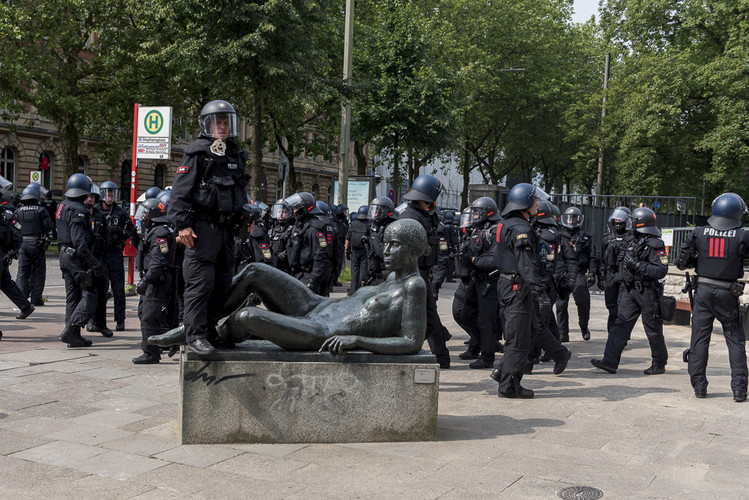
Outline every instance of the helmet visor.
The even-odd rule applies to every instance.
[[[472,208],[470,211],[471,216],[471,220],[470,222],[474,224],[479,222],[482,221],[485,216],[485,209],[481,208]]]
[[[546,201],[550,200],[550,196],[541,188],[537,186],[534,185],[533,189],[531,192],[530,197],[533,199],[541,201],[541,200]]]
[[[460,215],[460,228],[464,229],[470,227],[472,218],[472,214],[471,211],[465,210],[467,211],[463,211]]]
[[[288,219],[290,214],[290,211],[287,205],[283,204],[274,204],[272,209],[271,216],[274,219],[280,221],[284,221]]]
[[[300,207],[304,205],[304,201],[298,192],[294,194],[285,199],[283,202],[293,210],[295,210]]]
[[[373,204],[369,206],[367,218],[371,220],[379,220],[388,216],[388,211],[386,207],[381,205]]]
[[[111,188],[102,188],[101,191],[101,200],[110,205],[115,203],[115,202],[119,201],[119,189]]]
[[[199,122],[201,135],[214,139],[226,140],[228,138],[233,138],[237,136],[237,118],[236,113],[225,112],[206,115],[199,118]]]
[[[579,214],[563,214],[561,218],[562,224],[566,227],[578,227],[582,224],[583,220],[583,216]]]
[[[619,208],[616,208],[612,213],[609,219],[612,222],[626,222],[628,219],[628,214],[623,210]]]
[[[141,221],[146,217],[148,213],[148,209],[146,208],[141,204],[142,205],[138,205],[135,216],[136,221]]]

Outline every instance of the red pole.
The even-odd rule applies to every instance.
[[[130,212],[131,220],[135,223],[134,218],[136,209],[137,197],[137,139],[139,103],[134,103],[134,118],[133,135],[132,152],[131,169],[130,192]],[[131,242],[128,240],[123,251],[124,255],[128,256],[128,274],[127,283],[131,285],[134,283],[134,262],[135,250]]]

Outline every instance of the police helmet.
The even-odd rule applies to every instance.
[[[342,203],[337,205],[337,214],[340,219],[346,221],[348,220],[349,210],[348,206]]]
[[[156,186],[153,186],[148,188],[145,192],[145,198],[146,200],[156,198],[161,191],[161,189]]]
[[[538,202],[536,216],[536,222],[543,224],[557,226],[557,222],[551,202],[547,200],[542,200]]]
[[[105,181],[100,184],[99,188],[101,193],[101,197],[102,201],[109,205],[112,205],[118,201],[119,201],[119,195],[120,191],[118,186],[115,182],[111,181]]]
[[[242,207],[242,217],[248,225],[253,222],[257,221],[262,215],[262,211],[256,204],[252,203],[245,203]]]
[[[69,178],[67,182],[65,196],[68,198],[78,198],[85,197],[91,194],[92,183],[90,178],[81,173],[76,173]]]
[[[330,209],[328,205],[324,202],[320,200],[316,201],[317,214],[330,215]]]
[[[156,200],[157,199],[163,203],[168,207],[168,204],[170,200],[171,194],[171,190],[163,190],[156,196]]]
[[[561,217],[561,224],[565,227],[569,229],[575,229],[581,227],[584,217],[580,209],[576,207],[568,207],[564,212]]]
[[[156,198],[150,198],[140,204],[136,213],[135,218],[140,220],[142,227],[149,229],[152,225],[160,223],[162,224],[167,222],[167,206],[162,202]]]
[[[661,234],[660,230],[656,227],[656,214],[650,209],[645,207],[641,207],[634,210],[631,215],[633,229],[638,233],[644,234],[648,234],[656,236],[660,236]]]
[[[298,216],[313,212],[316,208],[316,204],[314,196],[308,192],[298,192],[300,193],[295,193],[284,200],[284,201],[290,208],[294,214]]]
[[[622,233],[628,229],[628,224],[630,221],[631,210],[626,207],[621,206],[615,208],[609,218],[609,222],[615,231]]]
[[[358,208],[356,218],[358,220],[367,220],[368,218],[369,207],[367,205],[363,205]]]
[[[100,200],[101,196],[101,192],[99,186],[95,184],[92,184],[91,190],[91,194],[94,195],[94,201],[97,202]]]
[[[561,212],[558,206],[552,203],[551,208],[552,206],[553,216],[558,223],[561,217]]]
[[[508,194],[508,202],[500,215],[504,216],[513,211],[528,209],[532,207],[535,200],[548,200],[550,197],[540,187],[527,183],[519,183],[512,187]]]
[[[271,217],[276,220],[280,222],[287,221],[290,217],[290,210],[284,199],[278,199],[274,204],[271,211]]]
[[[41,198],[41,188],[40,184],[36,183],[31,183],[25,188],[24,188],[21,194],[21,201],[35,201],[39,202]]]
[[[486,220],[493,221],[499,221],[500,217],[496,203],[494,200],[488,197],[480,197],[473,202],[470,207],[472,225],[473,224],[477,226],[483,224]]]
[[[394,204],[390,198],[386,197],[375,197],[371,201],[365,218],[376,221],[381,221],[389,217],[394,217],[395,209]]]
[[[410,191],[406,193],[403,198],[410,201],[424,201],[431,204],[435,202],[441,193],[442,187],[442,183],[434,176],[427,174],[420,175],[414,180]]]
[[[743,214],[747,212],[747,206],[739,195],[729,192],[720,195],[713,201],[711,209],[711,216],[707,221],[713,228],[721,230],[727,230],[741,227],[741,219]]]
[[[12,198],[8,192],[3,191],[0,195],[0,206],[2,206],[6,208],[11,208],[8,206],[12,204]]]
[[[459,227],[464,230],[470,227],[472,223],[471,216],[471,211],[467,208],[461,212],[460,216],[460,220]]]
[[[447,225],[451,225],[454,223],[455,215],[453,212],[445,212],[443,216],[443,223]]]
[[[199,118],[199,123],[201,136],[213,139],[220,139],[233,138],[237,136],[237,116],[234,107],[226,101],[222,100],[213,100],[206,104],[202,109]]]

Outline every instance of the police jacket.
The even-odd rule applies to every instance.
[[[226,141],[226,154],[221,156],[211,152],[210,148],[214,141],[207,138],[201,137],[186,147],[184,156],[177,170],[172,187],[168,212],[168,220],[177,231],[193,226],[195,219],[201,219],[221,223],[239,215],[246,200],[245,188],[249,178],[245,171],[246,164],[244,154],[232,140]]]
[[[607,284],[617,283],[623,281],[619,271],[620,264],[625,253],[631,242],[632,237],[629,233],[620,234],[614,231],[612,231],[604,235],[601,246],[601,255],[599,268],[598,272],[599,276],[605,279]]]
[[[238,265],[237,269],[240,269],[250,262],[259,262],[272,265],[273,259],[269,237],[267,232],[262,224],[256,223],[251,233],[241,240],[235,247],[235,261]]]
[[[567,277],[573,278],[577,276],[578,270],[578,264],[576,256],[570,240],[563,238],[561,233],[556,226],[539,223],[535,223],[534,228],[539,244],[539,270],[542,281],[546,284],[547,288],[559,282]]]
[[[742,278],[744,261],[749,255],[749,233],[741,228],[726,230],[719,230],[709,226],[696,227],[687,237],[682,245],[677,264],[678,269],[684,269],[688,267],[695,267],[698,276],[720,280],[733,281]]]
[[[528,220],[518,211],[513,211],[497,226],[495,255],[497,268],[502,275],[513,275],[519,284],[528,286],[530,291],[537,295],[545,292],[545,287],[540,277],[537,267],[538,242]]]
[[[129,216],[121,206],[114,204],[111,208],[107,208],[103,202],[99,207],[106,219],[107,237],[107,244],[108,250],[113,250],[122,251],[124,244],[129,237],[133,240],[133,245],[139,247],[139,237],[135,226]]]
[[[431,251],[429,255],[420,257],[418,261],[418,266],[422,273],[432,268],[437,262],[439,251],[439,240],[437,232],[439,221],[436,213],[428,213],[421,208],[416,202],[409,202],[404,211],[399,214],[398,219],[412,219],[418,221],[426,230],[428,241]]]
[[[173,284],[176,248],[176,235],[170,227],[164,224],[156,224],[147,230],[140,243],[136,260],[136,268],[140,273],[141,279],[151,285],[169,289]]]
[[[61,268],[65,269],[69,263],[78,268],[90,269],[98,268],[102,265],[92,252],[94,238],[89,213],[82,202],[74,200],[64,200],[59,204],[56,216],[56,221],[61,261]]]
[[[471,259],[468,263],[471,269],[473,278],[481,280],[489,279],[489,275],[497,270],[497,263],[495,253],[497,229],[498,225],[487,220],[481,227],[474,228],[471,234],[469,242]]]
[[[369,225],[369,221],[356,219],[351,222],[348,228],[346,235],[346,240],[349,241],[349,249],[358,251],[362,251],[365,249],[363,241],[368,231]]]
[[[578,271],[581,275],[586,273],[590,270],[595,275],[598,271],[598,261],[593,244],[592,234],[579,228],[575,231],[570,233],[571,237],[571,241],[578,261]]]
[[[377,278],[382,276],[382,274],[385,270],[384,261],[384,234],[386,227],[396,219],[388,217],[379,221],[373,221],[368,228],[365,240],[365,244],[367,255],[368,272],[369,276]]]
[[[106,216],[99,206],[94,205],[90,212],[90,221],[94,238],[93,242],[92,251],[95,257],[104,263],[107,261],[108,239],[108,232]]]
[[[271,266],[288,273],[290,269],[288,259],[288,255],[290,247],[290,240],[294,225],[291,221],[281,224],[277,222],[273,225],[269,234],[270,249],[272,258]]]
[[[15,254],[21,246],[22,239],[21,226],[15,218],[13,211],[2,207],[0,210],[0,256],[3,260],[7,254]]]
[[[472,256],[471,249],[471,231],[461,227],[458,245],[458,259],[456,259],[456,266],[455,270],[456,274],[461,280],[465,284],[469,282],[471,278],[471,268],[469,264]]]
[[[294,226],[291,238],[291,245],[289,256],[289,263],[293,272],[300,276],[305,275],[309,277],[309,287],[316,291],[320,283],[329,274],[331,263],[332,235],[326,231],[326,223],[314,216],[307,216],[304,220],[298,221]]]
[[[633,238],[626,252],[632,254],[634,258],[638,261],[636,269],[628,269],[622,260],[619,271],[625,284],[629,286],[633,283],[637,282],[654,287],[658,285],[658,281],[666,276],[668,269],[668,257],[663,240],[657,236],[649,235],[638,235]]]
[[[21,230],[24,237],[46,237],[53,228],[53,223],[46,208],[39,205],[35,202],[27,203],[22,201],[22,205],[15,210],[15,218],[21,226]]]

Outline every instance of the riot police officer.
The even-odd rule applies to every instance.
[[[44,306],[42,297],[46,278],[46,257],[45,252],[49,244],[53,223],[46,209],[40,205],[41,192],[39,183],[31,183],[23,190],[21,198],[21,206],[16,209],[15,218],[20,223],[23,238],[18,257],[18,267],[16,282],[24,297],[30,298],[33,306]]]
[[[367,277],[365,283],[367,285],[375,285],[383,282],[386,277],[386,271],[384,263],[384,232],[386,227],[396,219],[394,203],[388,197],[375,197],[370,203],[367,215],[370,224],[364,242],[367,258]]]
[[[599,268],[598,287],[604,290],[605,304],[609,312],[607,326],[607,331],[613,327],[618,313],[618,305],[622,279],[619,269],[621,261],[631,241],[631,236],[627,230],[627,223],[631,210],[625,207],[616,207],[609,218],[609,229],[602,239],[601,250],[601,260]]]
[[[351,282],[349,291],[349,295],[354,293],[357,289],[361,287],[368,275],[367,266],[367,253],[363,241],[369,229],[368,212],[368,206],[362,205],[358,209],[356,218],[350,224],[346,236],[346,254],[351,262]]]
[[[81,327],[85,326],[94,315],[96,307],[96,296],[95,279],[104,274],[104,266],[92,253],[94,238],[90,222],[89,212],[84,205],[84,201],[93,199],[91,194],[92,186],[91,179],[80,173],[71,176],[68,180],[65,194],[66,200],[61,202],[56,215],[56,220],[59,242],[59,251],[60,267],[66,287],[66,305],[65,326],[59,338],[70,347],[88,347],[93,343],[80,335]]]
[[[155,364],[160,362],[161,348],[147,343],[149,336],[165,333],[171,328],[168,317],[169,303],[176,282],[175,267],[176,238],[174,232],[167,224],[167,207],[157,198],[151,198],[141,204],[136,215],[141,222],[143,237],[140,242],[136,262],[136,269],[140,274],[140,280],[135,288],[140,296],[138,311],[142,335],[141,348],[143,352],[141,356],[131,359],[134,364]]]
[[[215,334],[216,312],[221,310],[231,283],[234,261],[234,231],[245,200],[245,190],[249,177],[245,171],[245,155],[233,140],[237,134],[237,115],[232,105],[222,100],[214,100],[204,106],[199,117],[200,137],[185,148],[184,156],[177,170],[171,191],[168,215],[169,222],[178,232],[179,242],[186,246],[183,268],[185,284],[183,320],[189,349],[200,355],[210,354],[215,350],[208,338],[209,334]]]
[[[317,217],[320,213],[313,195],[307,192],[299,192],[284,200],[292,211],[296,219],[290,239],[289,262],[293,274],[314,292],[321,296],[326,294],[330,276],[332,261],[332,237],[327,224]]]
[[[453,318],[458,325],[469,335],[469,339],[466,343],[467,349],[457,357],[464,360],[477,360],[481,351],[481,336],[477,320],[476,305],[466,307],[467,291],[472,282],[472,273],[469,263],[471,254],[470,250],[472,224],[470,207],[466,207],[461,213],[458,246],[458,257],[456,261],[456,273],[459,279],[458,285],[453,295],[452,312]]]
[[[470,268],[471,280],[466,288],[462,316],[475,317],[479,335],[478,358],[468,365],[473,369],[492,368],[494,364],[497,339],[499,305],[497,294],[497,265],[495,253],[497,225],[501,220],[496,203],[490,197],[480,197],[471,204],[470,209],[472,224],[472,229],[467,248],[463,255],[463,264]]]
[[[15,218],[11,199],[7,193],[3,192],[0,198],[0,257],[1,261],[0,278],[0,289],[21,311],[16,315],[16,319],[25,319],[36,309],[27,299],[13,280],[9,272],[9,268],[13,258],[17,256],[22,242],[21,226]]]
[[[272,257],[268,235],[261,218],[262,214],[262,210],[254,203],[246,203],[243,208],[243,212],[242,219],[243,223],[235,242],[235,274],[250,262],[259,262],[272,265]]]
[[[561,223],[569,232],[578,262],[578,274],[576,278],[576,284],[572,292],[577,309],[580,330],[584,340],[590,340],[590,331],[588,327],[590,315],[590,294],[588,288],[593,284],[597,271],[597,259],[593,245],[593,239],[591,234],[581,228],[584,218],[579,208],[571,207],[564,211],[561,217]],[[556,302],[556,308],[557,322],[560,330],[560,334],[563,338],[569,336],[569,319],[568,308],[569,296],[561,296]],[[590,276],[586,279],[586,274],[590,269]]]
[[[327,203],[317,200],[316,203],[319,213],[315,216],[324,224],[325,231],[328,236],[328,246],[329,244],[328,254],[330,258],[330,274],[327,282],[322,284],[324,288],[323,296],[329,296],[330,292],[337,281],[338,275],[335,274],[335,270],[339,268],[338,256],[342,254],[339,251],[339,243],[340,239],[338,233],[338,225],[336,224],[332,209]],[[345,250],[343,256],[345,257]]]
[[[89,212],[90,221],[94,239],[92,250],[94,257],[100,261],[104,268],[104,273],[95,277],[96,301],[96,308],[94,316],[90,319],[86,326],[87,332],[100,332],[103,337],[112,337],[114,332],[106,326],[106,309],[108,284],[107,273],[107,258],[108,234],[106,217],[99,204],[100,198],[100,189],[96,184],[92,184],[92,195],[84,201],[84,205]]]
[[[436,202],[442,190],[442,183],[435,177],[428,174],[422,174],[415,179],[409,192],[404,195],[407,205],[403,211],[398,215],[399,219],[407,218],[417,220],[426,230],[431,251],[429,255],[420,257],[418,263],[420,273],[426,284],[430,282],[430,273],[437,260],[439,243],[437,232],[439,221],[436,212]],[[436,357],[437,361],[442,369],[448,369],[450,365],[450,357],[446,342],[452,337],[442,324],[436,306],[436,300],[429,285],[427,287],[427,326],[426,335],[431,351]]]
[[[138,247],[138,237],[136,229],[129,216],[121,206],[117,204],[119,197],[119,188],[117,184],[111,181],[105,181],[99,187],[101,199],[99,207],[106,219],[107,241],[106,257],[108,284],[111,288],[114,302],[114,317],[117,331],[123,331],[125,327],[125,293],[124,288],[125,282],[123,248],[128,238],[132,239],[134,246]]]
[[[438,297],[440,288],[445,281],[453,275],[455,263],[454,258],[457,252],[458,238],[457,230],[453,224],[454,216],[453,212],[444,212],[442,223],[438,228],[439,246],[439,253],[438,260],[432,271],[432,279],[431,286],[436,299]]]
[[[739,311],[739,297],[743,292],[744,284],[737,282],[743,275],[743,264],[749,256],[749,232],[741,230],[741,219],[747,208],[742,198],[734,193],[723,193],[713,201],[711,215],[706,226],[697,227],[692,231],[682,245],[676,266],[680,269],[695,267],[698,275],[692,308],[692,332],[688,358],[688,372],[696,398],[706,398],[708,382],[706,375],[709,348],[714,319],[719,319],[728,350],[731,372],[731,386],[735,402],[744,402],[747,397],[747,383],[748,375],[744,333]]]
[[[273,221],[269,234],[270,244],[270,248],[272,256],[272,266],[291,275],[291,269],[288,262],[288,250],[290,246],[290,238],[293,230],[294,220],[289,207],[285,204],[283,199],[279,199],[273,206],[271,212],[271,218]]]
[[[536,214],[538,200],[548,200],[548,195],[538,187],[527,183],[518,183],[508,192],[508,202],[501,214],[504,220],[497,229],[496,263],[499,274],[497,289],[500,304],[504,311],[504,356],[496,362],[491,377],[498,382],[498,393],[499,397],[528,399],[534,397],[534,392],[520,385],[533,340],[539,327],[536,314],[547,314],[551,306],[537,268],[538,243],[529,221]]]
[[[642,207],[633,211],[631,215],[633,238],[622,259],[620,267],[623,282],[617,317],[613,328],[609,330],[603,359],[592,359],[591,363],[596,367],[613,374],[617,371],[622,353],[628,342],[638,317],[642,314],[642,323],[650,345],[652,360],[651,366],[643,371],[647,375],[664,374],[668,356],[663,331],[663,321],[660,315],[659,299],[662,294],[662,286],[659,281],[666,276],[668,269],[668,257],[660,231],[656,226],[656,217],[654,212],[648,208]]]
[[[346,236],[348,229],[348,222],[347,217],[348,209],[345,204],[340,204],[336,205],[329,205],[333,214],[332,221],[336,231],[336,253],[334,261],[335,265],[331,276],[330,289],[332,290],[333,286],[342,286],[339,278],[346,260],[345,250]]]

